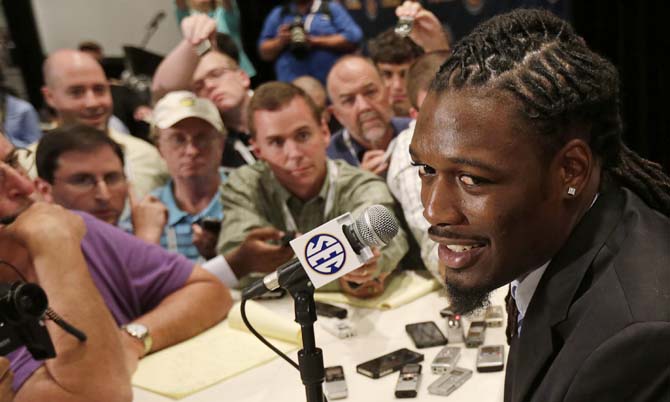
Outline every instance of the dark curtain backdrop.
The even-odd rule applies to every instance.
[[[630,147],[646,157],[662,164],[666,171],[670,173],[670,138],[668,134],[670,119],[666,94],[670,91],[669,68],[670,35],[665,32],[667,9],[663,1],[582,0],[423,0],[424,5],[439,16],[455,39],[462,37],[477,23],[496,14],[521,6],[538,6],[548,8],[571,21],[590,46],[608,58],[618,67],[622,82],[622,107],[625,124],[625,141]],[[1,0],[16,47],[14,62],[22,69],[31,103],[40,108],[43,102],[39,90],[42,80],[40,67],[43,57],[29,0]],[[256,84],[274,78],[272,64],[260,62],[257,55],[256,43],[264,18],[274,6],[282,3],[278,0],[238,0],[242,18],[244,45],[259,73],[252,83]],[[340,0],[364,29],[366,35],[371,36],[394,24],[393,8],[402,0]]]

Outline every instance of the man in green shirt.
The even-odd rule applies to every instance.
[[[394,201],[383,181],[375,175],[351,166],[345,162],[328,160],[326,150],[330,137],[328,127],[313,102],[302,89],[288,83],[272,82],[263,85],[257,89],[250,103],[249,122],[254,152],[260,161],[253,165],[244,166],[232,172],[222,189],[222,202],[225,213],[218,248],[233,269],[243,266],[249,271],[270,272],[294,255],[289,247],[277,243],[286,232],[304,233],[348,211],[356,218],[370,205],[381,204],[394,211]],[[391,242],[380,250],[374,250],[376,257],[362,267],[342,277],[338,283],[328,284],[327,289],[338,289],[359,297],[370,297],[383,293],[385,277],[395,268],[408,249],[406,234],[401,231]],[[246,254],[252,242],[255,248],[253,261],[239,259],[238,255]]]

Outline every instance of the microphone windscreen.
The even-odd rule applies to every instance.
[[[366,245],[372,247],[379,247],[385,245],[398,233],[399,227],[398,223],[396,219],[389,209],[381,205],[372,205],[365,210],[357,219],[354,224],[360,241]]]

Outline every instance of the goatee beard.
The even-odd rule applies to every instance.
[[[450,306],[452,311],[457,314],[466,315],[478,310],[486,308],[490,305],[490,291],[482,289],[463,289],[447,282],[445,285],[447,292],[447,296],[450,301]]]

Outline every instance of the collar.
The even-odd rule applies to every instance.
[[[510,285],[511,294],[516,304],[519,314],[518,320],[522,319],[525,315],[529,304],[542,276],[547,268],[551,260],[526,275],[522,278],[513,280]]]
[[[167,226],[173,226],[187,219],[191,223],[192,223],[203,217],[214,215],[211,212],[215,207],[219,201],[220,191],[215,194],[205,208],[193,216],[179,208],[174,197],[173,180],[169,179],[168,183],[162,188],[161,193],[159,197],[166,207],[168,211],[168,215]],[[219,169],[222,184],[226,181],[226,176],[223,169]]]
[[[511,294],[515,301],[519,314],[518,320],[523,319],[541,278],[551,261],[550,260],[538,268],[523,276],[514,280],[510,284],[510,288]],[[589,211],[598,199],[599,193],[596,193],[592,202],[589,207]]]
[[[266,163],[267,171],[269,174],[269,179],[277,184],[276,188],[276,192],[281,203],[285,205],[291,200],[297,201],[302,204],[304,204],[315,199],[321,198],[325,200],[327,196],[330,186],[330,182],[329,178],[332,173],[331,170],[331,165],[326,160],[326,174],[324,177],[322,186],[318,194],[310,200],[304,201],[301,200],[296,197],[289,191],[277,180],[272,171]]]

